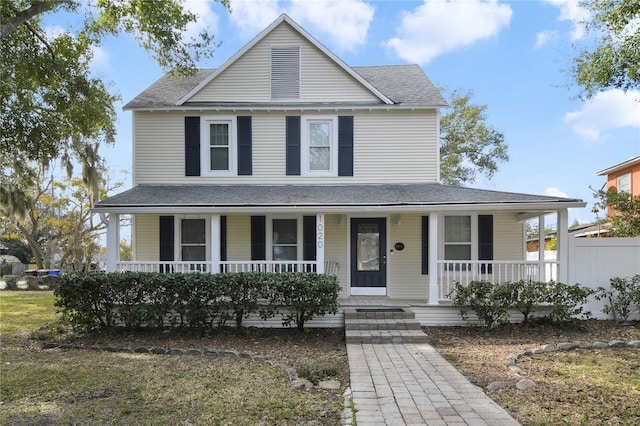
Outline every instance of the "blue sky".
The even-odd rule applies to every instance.
[[[199,64],[203,67],[218,67],[284,11],[328,48],[351,66],[418,63],[437,86],[474,91],[473,103],[487,105],[487,122],[504,134],[510,157],[491,180],[481,178],[470,186],[495,190],[566,196],[589,202],[588,208],[570,211],[570,221],[591,222],[596,218],[591,211],[593,196],[589,186],[600,188],[606,180],[595,173],[640,154],[640,91],[623,92],[615,90],[600,93],[585,103],[576,98],[580,88],[572,86],[568,71],[577,48],[590,45],[580,21],[589,15],[577,5],[577,0],[497,1],[463,0],[459,1],[269,0],[231,0],[232,14],[218,4],[196,0],[188,0],[185,5],[201,18],[189,31],[207,27],[221,44],[213,58]],[[102,150],[115,179],[124,179],[127,188],[131,186],[130,177],[119,172],[131,168],[131,113],[120,108],[164,73],[147,52],[140,49],[132,36],[123,35],[108,40],[95,50],[92,68],[96,75],[108,81],[122,100],[118,105],[118,133],[115,145]],[[75,22],[73,17],[58,16],[45,22],[53,27],[67,29]]]

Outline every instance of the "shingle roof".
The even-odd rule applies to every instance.
[[[443,107],[447,105],[440,92],[433,84],[418,65],[386,65],[384,66],[370,66],[352,67],[352,69],[399,106],[412,107]],[[216,70],[214,69],[199,69],[195,75],[184,79],[179,79],[168,74],[162,77],[124,106],[124,110],[133,109],[166,109],[176,108],[176,102]],[[344,101],[332,103],[277,103],[276,105],[283,108],[312,108],[326,106],[335,107],[344,106],[349,107],[386,105],[382,103],[357,103]],[[194,107],[274,108],[273,103],[231,103],[227,102],[205,103],[192,103],[188,102],[178,108]]]
[[[396,184],[384,185],[364,184],[362,185],[140,185],[102,201],[94,207],[97,211],[129,207],[269,207],[356,206],[421,206],[503,204],[541,204],[561,204],[567,207],[579,207],[585,204],[581,200],[566,198],[485,190],[437,184]]]

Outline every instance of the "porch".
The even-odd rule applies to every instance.
[[[450,295],[456,283],[467,285],[473,281],[487,281],[495,284],[504,282],[525,281],[557,281],[559,265],[557,261],[452,261],[438,260],[435,278],[435,288],[431,289],[433,281],[426,275],[423,282],[430,295],[437,294],[437,300],[430,304],[450,303]],[[222,273],[255,272],[281,273],[286,272],[313,272],[337,275],[341,265],[334,261],[319,262],[315,261],[222,261],[216,262],[170,261],[118,261],[115,268],[119,272],[130,271],[172,273]],[[408,306],[415,303],[421,304],[428,303],[428,299],[420,298],[407,298],[399,299],[384,297],[356,298],[352,296],[342,300],[341,304],[346,306],[393,307],[404,305]],[[387,285],[393,287],[393,281]],[[350,295],[348,288],[345,294]]]

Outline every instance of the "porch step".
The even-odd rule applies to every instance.
[[[415,313],[407,308],[351,308],[344,310],[346,343],[358,344],[411,343],[427,343],[427,336],[421,329],[419,322],[415,320]]]

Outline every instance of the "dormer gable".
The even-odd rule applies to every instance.
[[[315,39],[284,13],[275,21],[221,66],[177,101],[175,106],[185,106],[191,104],[230,102],[274,103],[293,102],[297,103],[342,102],[346,100],[371,104],[391,105],[395,103]]]

